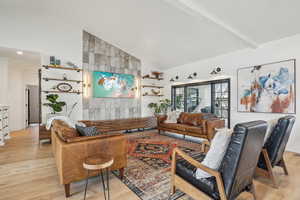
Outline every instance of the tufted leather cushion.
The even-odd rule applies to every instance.
[[[293,126],[295,122],[295,117],[293,116],[286,116],[279,119],[275,127],[266,142],[264,146],[266,149],[270,158],[271,163],[273,167],[276,165],[278,165],[282,157],[287,143],[292,130]],[[265,161],[263,158],[262,153],[259,158],[258,167],[263,169],[267,169]]]
[[[176,162],[176,174],[178,175],[185,180],[205,193],[210,196],[214,197],[214,199],[219,199],[219,195],[217,191],[217,189],[215,177],[204,178],[200,179],[196,179],[194,175],[197,169],[197,168],[185,160],[181,159]],[[197,154],[192,156],[192,158],[193,158],[199,162],[202,162],[205,156],[205,154]]]
[[[171,123],[164,123],[160,124],[161,127],[174,130],[174,129],[176,130],[188,132],[195,133],[199,133],[199,134],[203,133],[203,130],[201,126],[197,127],[198,126],[192,126],[183,124]]]
[[[219,170],[222,176],[224,184],[226,196],[228,197],[228,200],[232,200],[236,198],[239,194],[247,189],[252,183],[252,181],[255,170],[263,143],[267,128],[267,123],[264,121],[254,121],[252,122],[244,123],[236,125],[228,147]]]
[[[215,117],[213,114],[209,113],[190,113],[182,112],[177,120],[178,123],[183,124],[194,126],[198,126],[202,125],[203,118],[204,119],[209,119]]]
[[[53,120],[53,124],[52,128],[56,129],[54,130],[62,140],[66,142],[70,139],[72,138],[79,137],[79,134],[76,129],[73,128],[69,126],[63,121],[59,120],[55,120],[54,122]]]

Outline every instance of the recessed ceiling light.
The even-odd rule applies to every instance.
[[[23,55],[23,51],[17,51],[16,53],[19,55]]]

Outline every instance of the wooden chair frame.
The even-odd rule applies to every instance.
[[[183,192],[191,196],[192,198],[202,200],[211,200],[212,198],[180,177],[180,176],[176,175],[176,161],[177,155],[178,155],[196,167],[199,168],[215,177],[216,178],[217,186],[220,196],[220,200],[227,200],[227,196],[226,195],[222,177],[220,173],[217,171],[207,167],[203,165],[182,151],[177,148],[175,148],[173,152],[172,158],[171,177],[171,195],[175,193],[176,188],[180,189]],[[253,185],[251,192],[253,195],[254,199],[256,199],[255,190]]]
[[[267,178],[271,180],[274,188],[278,189],[278,185],[275,177],[273,172],[273,168],[268,154],[266,149],[264,147],[262,150],[262,154],[266,164],[267,169],[262,169],[258,167],[256,169],[256,175],[262,176]],[[283,157],[279,163],[279,166],[283,168],[285,175],[288,175],[288,171],[284,160]]]

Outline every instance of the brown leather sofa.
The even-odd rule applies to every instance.
[[[158,128],[159,132],[164,131],[172,132],[185,135],[197,137],[206,139],[210,142],[214,136],[215,134],[215,128],[221,128],[225,126],[225,121],[223,120],[218,119],[215,115],[208,113],[190,113],[182,112],[177,120],[177,123],[167,123],[164,121],[168,118],[167,117],[166,115],[158,117]]]
[[[120,176],[122,177],[124,173],[124,169],[127,165],[127,137],[120,133],[116,132],[110,133],[106,133],[96,136],[79,136],[78,132],[73,128],[70,127],[62,121],[58,120],[55,120],[52,125],[51,131],[52,131],[51,138],[52,136],[52,146],[55,159],[58,171],[59,179],[61,184],[64,184],[66,197],[70,197],[70,184],[73,182],[79,181],[87,178],[87,171],[83,167],[83,163],[86,158],[93,155],[103,153],[111,155],[114,157],[114,162],[110,170],[120,170]],[[96,176],[100,172],[90,172],[88,176]]]

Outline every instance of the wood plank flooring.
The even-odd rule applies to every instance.
[[[0,200],[60,200],[65,199],[64,194],[63,186],[59,184],[58,179],[57,172],[51,150],[51,145],[46,143],[39,145],[38,140],[38,132],[37,128],[32,127],[28,129],[11,133],[12,139],[7,141],[6,145],[0,148]],[[280,168],[276,168],[275,172],[279,185],[279,189],[273,189],[269,180],[261,179],[255,181],[256,191],[258,200],[300,200],[300,155],[286,151],[285,157],[290,175],[286,177]],[[118,179],[112,175],[110,176],[111,190],[111,200],[139,200],[139,198],[131,191]],[[99,179],[93,177],[89,183],[87,198],[89,200],[103,200],[102,188],[99,184]],[[72,200],[83,199],[84,181],[82,181],[71,185],[72,196],[68,199]],[[237,200],[251,200],[252,196],[246,193],[240,196]]]

